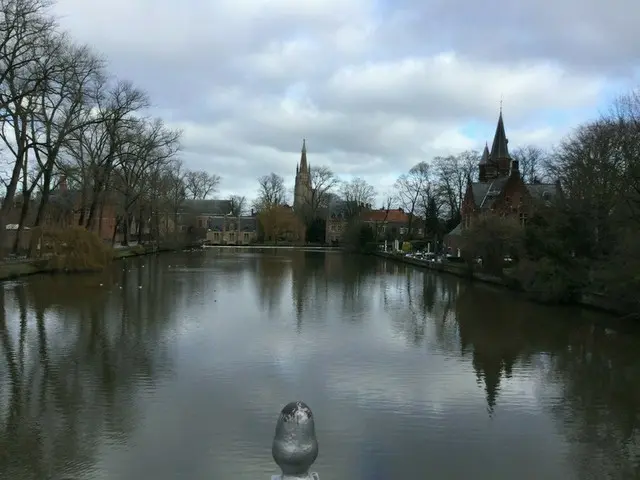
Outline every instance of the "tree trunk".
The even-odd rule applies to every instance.
[[[44,172],[44,178],[42,194],[33,227],[39,227],[43,221],[45,214],[45,210],[47,206],[50,195],[51,173],[49,172]],[[33,232],[32,232],[29,249],[29,256],[32,257],[36,249],[37,243],[37,235],[33,235]]]
[[[117,216],[116,221],[116,222],[112,235],[111,244],[112,248],[115,244],[118,228],[120,225],[122,218],[123,217]]]
[[[5,244],[7,236],[6,226],[8,222],[9,215],[12,209],[19,180],[26,151],[20,151],[20,148],[17,156],[9,183],[6,187],[5,193],[5,197],[0,208],[0,257],[4,257],[5,248]]]
[[[14,240],[13,249],[13,253],[17,254],[20,249],[20,241],[26,220],[29,209],[29,205],[30,201],[31,191],[27,191],[23,196],[23,200],[18,227]]]

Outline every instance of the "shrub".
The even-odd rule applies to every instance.
[[[80,227],[62,229],[42,231],[42,244],[51,255],[47,258],[48,266],[51,270],[64,271],[95,271],[104,269],[113,259],[113,250],[101,240],[97,234]]]
[[[574,301],[581,290],[585,276],[577,265],[562,264],[547,257],[544,257],[538,260],[522,259],[514,269],[512,275],[520,287],[532,298],[540,302],[555,303],[561,303]]]

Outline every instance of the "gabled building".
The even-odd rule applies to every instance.
[[[478,182],[469,181],[463,199],[461,207],[461,222],[445,238],[445,245],[455,252],[461,248],[461,238],[465,231],[470,228],[479,215],[492,214],[517,217],[522,226],[525,226],[535,207],[537,201],[550,201],[552,197],[559,193],[559,186],[555,184],[547,184],[539,183],[525,184],[520,174],[518,159],[510,157],[502,112],[501,110],[499,117],[491,149],[486,144],[478,166]]]
[[[233,203],[229,200],[204,199],[206,200],[186,200],[182,206],[179,218],[181,232],[195,229],[199,237],[204,237],[209,244],[220,245],[245,245],[255,242],[257,237],[257,218],[253,211],[248,215],[238,215],[234,210]]]

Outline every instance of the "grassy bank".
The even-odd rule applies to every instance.
[[[447,273],[468,279],[484,282],[503,287],[507,289],[514,290],[513,285],[509,284],[507,280],[499,277],[476,272],[470,275],[468,267],[463,264],[430,262],[391,253],[375,252],[374,255],[380,257],[394,260],[400,262],[439,272]],[[578,301],[572,302],[577,306],[593,309],[620,316],[627,316],[631,317],[635,316],[631,310],[630,306],[624,305],[601,294],[593,293],[583,293]]]
[[[30,259],[10,261],[0,263],[0,281],[12,279],[19,277],[37,274],[48,273],[80,273],[99,270],[91,268],[81,268],[69,270],[59,268],[57,262],[52,261],[52,256],[48,258]],[[194,245],[172,243],[171,244],[155,246],[149,245],[139,245],[110,249],[110,252],[113,260],[164,252],[173,252],[195,247]]]

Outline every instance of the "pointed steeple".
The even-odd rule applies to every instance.
[[[308,170],[307,160],[306,139],[303,139],[302,149],[301,152],[300,171],[303,172],[307,172]]]
[[[487,143],[485,143],[485,146],[479,165],[485,165],[489,162],[490,154]]]
[[[490,154],[491,160],[492,162],[496,162],[501,159],[510,159],[508,148],[508,142],[505,131],[502,112],[502,109],[501,109],[495,134]]]

